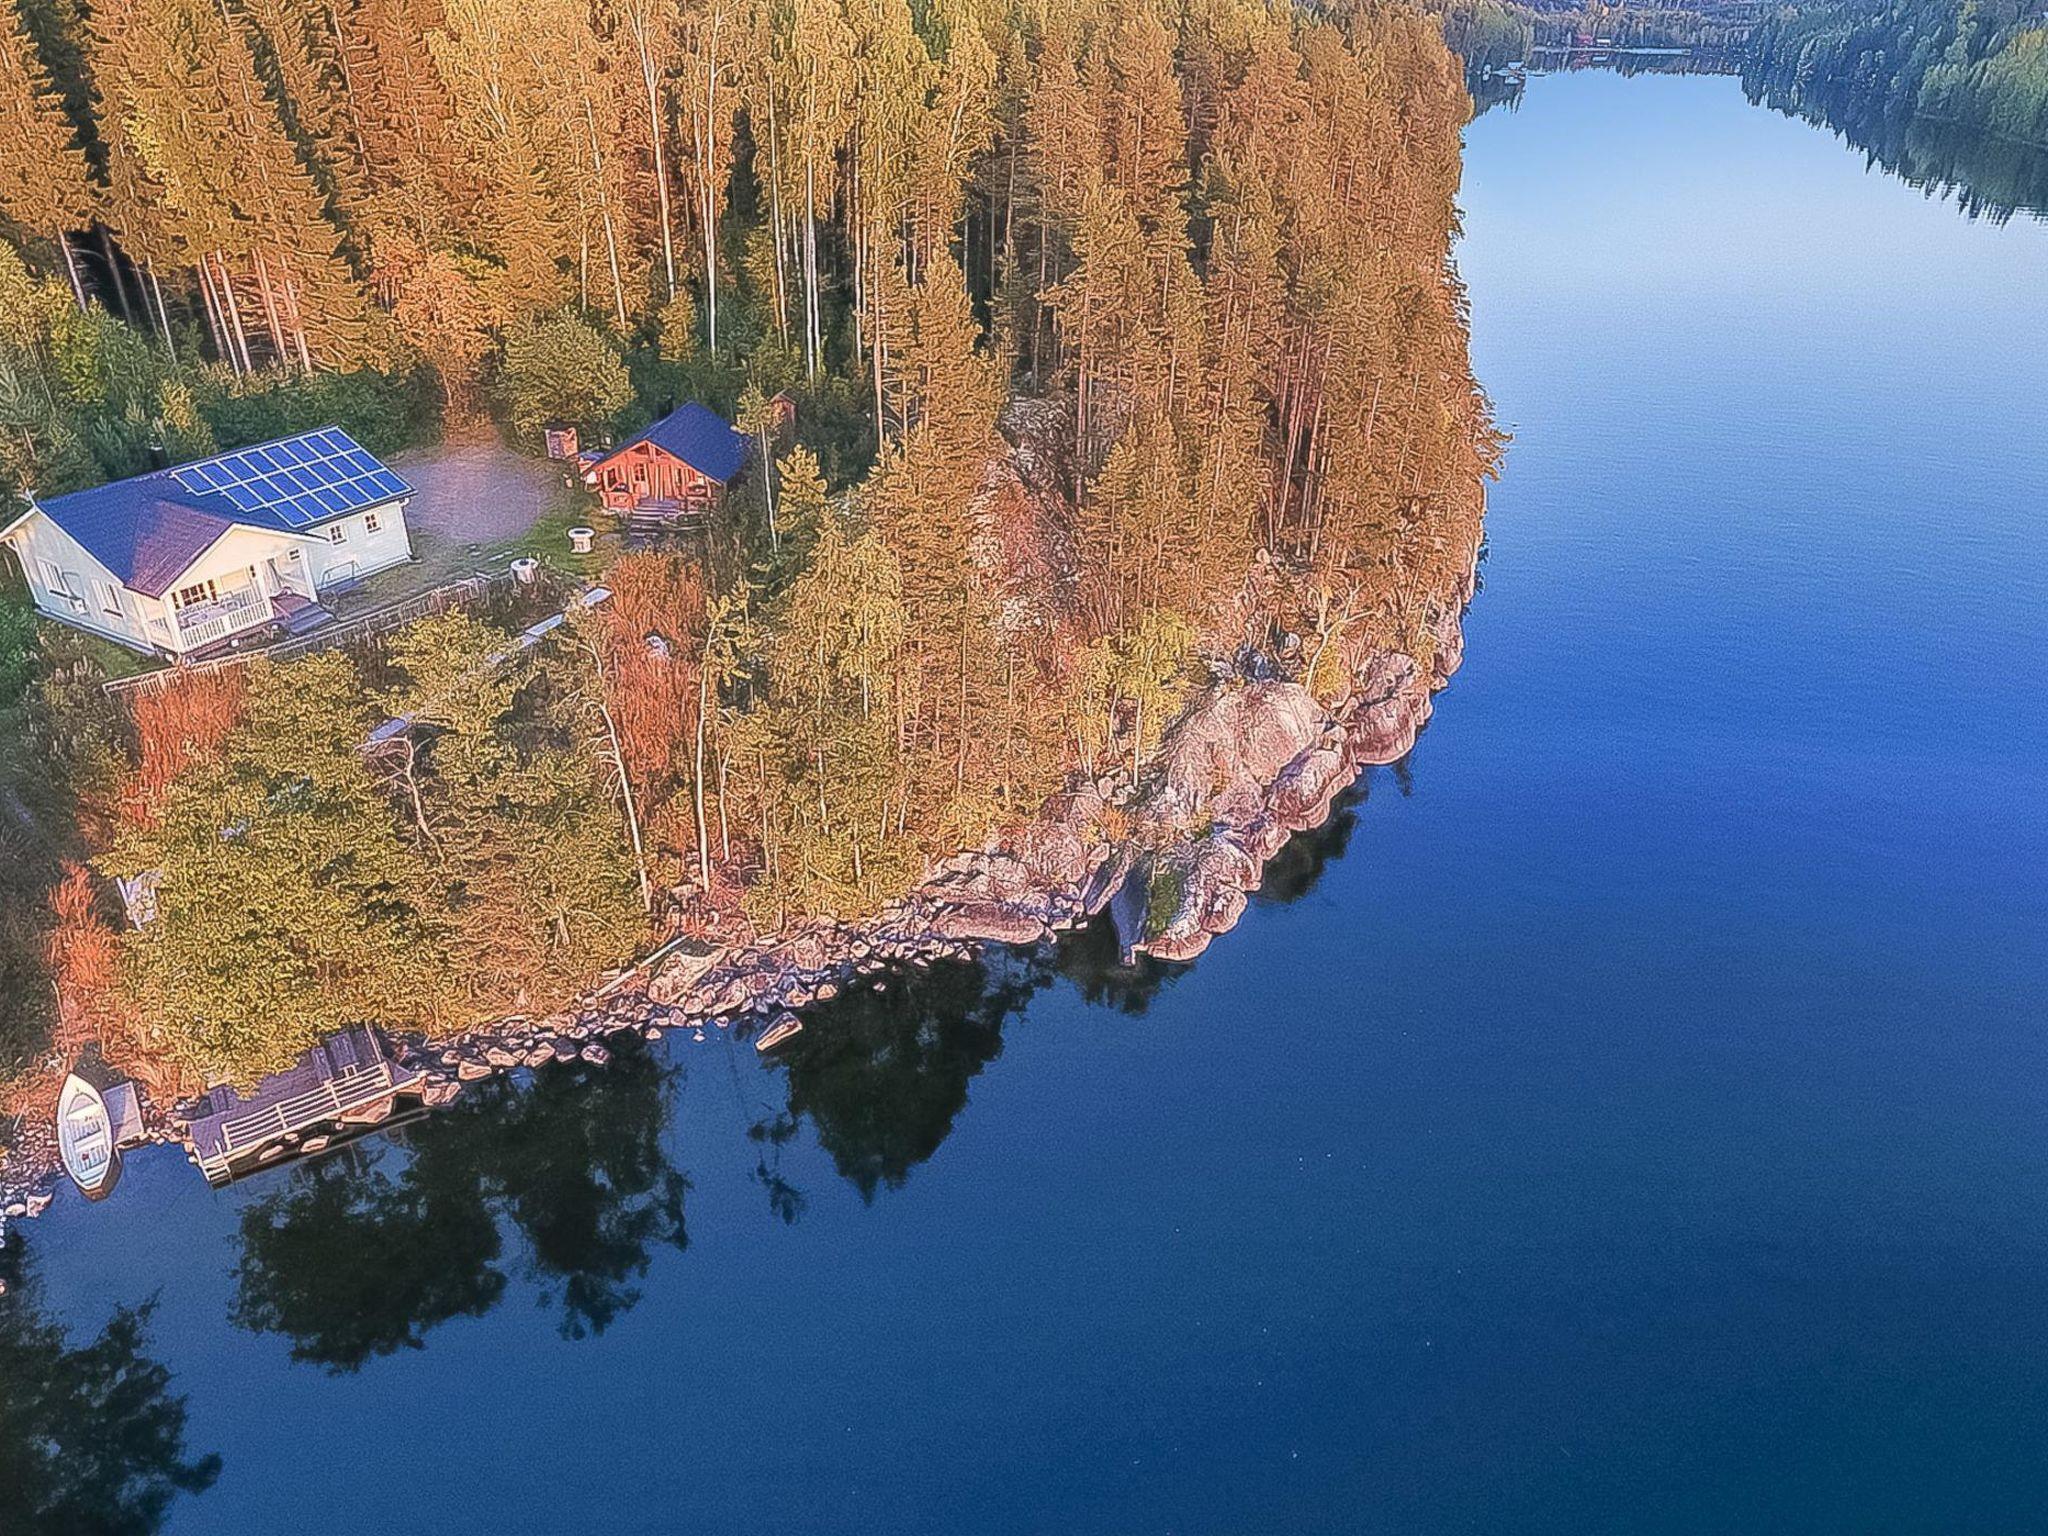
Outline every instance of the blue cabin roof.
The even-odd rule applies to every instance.
[[[334,519],[384,505],[412,494],[412,487],[337,427],[329,426],[35,503],[130,589],[159,597],[191,563],[232,526],[239,524],[297,535]]]
[[[616,448],[608,459],[623,453],[643,443],[651,443],[720,485],[731,482],[743,468],[748,440],[717,413],[694,401],[680,407]]]

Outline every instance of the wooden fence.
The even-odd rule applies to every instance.
[[[111,697],[162,691],[181,679],[230,671],[257,659],[288,660],[396,628],[417,620],[474,604],[492,591],[517,581],[509,572],[474,574],[320,627],[305,634],[223,654],[207,660],[175,664],[102,684],[104,692]]]

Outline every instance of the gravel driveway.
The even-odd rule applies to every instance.
[[[558,463],[521,456],[492,437],[444,444],[395,456],[392,467],[417,490],[405,514],[418,562],[411,568],[417,587],[431,586],[478,567],[486,550],[522,534],[565,495],[564,469]]]

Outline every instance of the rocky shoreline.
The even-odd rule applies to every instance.
[[[1462,618],[1476,581],[1470,573],[1433,624],[1434,662],[1426,670],[1406,653],[1372,652],[1354,671],[1351,695],[1333,710],[1288,676],[1217,678],[1191,696],[1137,783],[1118,773],[1072,784],[1025,827],[940,862],[912,892],[862,922],[811,921],[789,930],[687,954],[674,947],[564,1011],[538,1019],[510,1018],[441,1040],[394,1039],[400,1060],[425,1074],[421,1097],[430,1108],[451,1102],[471,1082],[557,1060],[608,1061],[606,1039],[630,1030],[654,1041],[670,1030],[734,1029],[746,1036],[800,1028],[799,1011],[893,968],[963,956],[986,944],[1031,945],[1109,911],[1125,952],[1188,961],[1237,923],[1269,860],[1292,835],[1325,822],[1336,797],[1369,767],[1395,762],[1410,750],[1462,655]],[[24,1124],[0,1177],[0,1242],[10,1223],[42,1213],[60,1176],[52,1128]],[[182,1141],[193,1105],[167,1113],[145,1106],[150,1142]]]

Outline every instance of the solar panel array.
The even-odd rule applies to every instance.
[[[300,528],[407,495],[410,488],[341,430],[325,429],[173,469],[172,476],[186,490],[227,501],[240,515],[272,518],[286,528]]]

